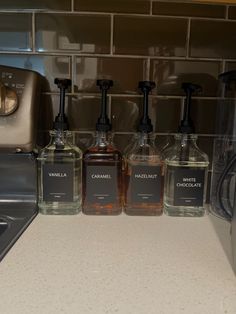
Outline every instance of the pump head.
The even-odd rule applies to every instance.
[[[140,81],[138,85],[139,88],[142,92],[144,97],[143,98],[143,113],[142,117],[138,126],[138,131],[140,132],[151,133],[153,130],[153,125],[152,125],[150,117],[148,115],[148,96],[151,90],[156,86],[155,82],[149,81]]]
[[[101,106],[101,112],[96,124],[96,130],[98,131],[107,132],[111,130],[111,124],[109,119],[107,115],[107,92],[109,89],[109,88],[113,86],[113,82],[112,80],[100,79],[101,80],[97,80],[97,86],[99,86],[102,93]]]
[[[192,93],[201,91],[202,89],[200,85],[194,84],[190,82],[185,82],[183,83],[182,84],[182,89],[184,89],[186,96],[184,107],[184,111],[183,118],[181,121],[178,131],[180,133],[190,134],[195,132],[195,128],[192,120],[190,115],[191,103]]]
[[[60,90],[60,99],[59,112],[55,119],[54,123],[53,124],[53,128],[56,130],[61,130],[63,131],[68,129],[68,121],[64,111],[65,111],[65,92],[68,87],[71,86],[71,80],[69,79],[63,79],[55,78],[54,82],[58,87]]]

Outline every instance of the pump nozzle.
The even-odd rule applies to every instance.
[[[138,86],[139,88],[142,92],[144,97],[143,98],[143,114],[138,127],[138,131],[141,132],[149,133],[153,131],[153,126],[151,122],[151,120],[148,115],[148,96],[151,90],[156,86],[155,82],[149,81],[140,81]]]
[[[182,118],[178,131],[180,132],[178,133],[183,133],[190,134],[195,132],[195,128],[194,127],[193,122],[190,115],[191,103],[192,93],[194,92],[198,92],[202,90],[201,86],[199,85],[188,82],[184,82],[186,83],[182,83],[182,90],[183,88],[186,94],[186,97],[184,105],[184,109],[183,120]]]
[[[69,79],[63,79],[55,78],[54,82],[58,87],[60,90],[60,101],[59,112],[55,119],[53,126],[54,129],[57,130],[67,130],[68,128],[68,123],[67,118],[64,111],[65,111],[65,92],[68,87],[71,86],[71,80]]]
[[[109,89],[109,88],[113,86],[113,81],[111,80],[100,79],[102,80],[97,80],[97,86],[99,86],[102,93],[101,108],[101,113],[97,121],[96,126],[96,130],[99,131],[107,132],[111,130],[111,125],[109,119],[107,115],[107,92]]]

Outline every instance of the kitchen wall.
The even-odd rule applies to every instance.
[[[216,107],[219,102],[218,95],[218,73],[236,68],[236,6],[204,4],[194,4],[190,2],[182,2],[139,0],[53,0],[30,0],[13,1],[0,0],[0,64],[35,70],[46,78],[42,87],[41,108],[44,113],[41,117],[41,128],[45,130],[51,127],[50,111],[53,115],[58,105],[58,91],[53,81],[55,77],[66,77],[72,79],[72,87],[67,96],[67,110],[71,129],[75,131],[76,141],[84,148],[91,144],[94,128],[99,110],[99,91],[96,85],[96,78],[107,78],[115,80],[109,95],[109,113],[115,134],[114,140],[121,151],[126,146],[136,128],[140,113],[141,98],[137,86],[140,80],[154,80],[157,86],[150,100],[150,112],[159,145],[163,147],[168,139],[168,134],[176,132],[184,99],[181,84],[184,80],[202,85],[203,91],[193,99],[192,115],[199,135],[199,146],[211,157],[213,149],[213,140],[216,135]]]

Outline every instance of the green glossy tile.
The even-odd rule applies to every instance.
[[[114,23],[114,45],[113,52],[116,54],[132,54],[139,55],[162,56],[184,56],[186,52],[187,19],[180,19],[160,17],[149,17],[119,16],[115,16]]]
[[[74,2],[75,10],[79,11],[100,12],[122,13],[140,13],[138,14],[146,13],[146,14],[150,12],[150,1],[145,1],[141,0],[137,1],[129,0],[99,0],[101,1],[93,0],[75,0]]]
[[[143,80],[145,77],[146,60],[142,59],[127,58],[93,57],[78,57],[76,60],[76,83],[75,90],[81,92],[88,92],[99,93],[99,89],[96,85],[96,79],[112,79],[114,83],[113,87],[109,91],[109,93],[118,93],[137,94],[138,81]]]
[[[79,97],[73,96],[74,97],[70,97],[69,101],[68,110],[68,118],[70,122],[70,129],[72,130],[87,131],[95,131],[95,128],[98,117],[100,113],[100,105],[101,101],[100,98],[91,96],[92,97],[82,97],[84,96]]]
[[[150,73],[151,80],[155,81],[157,85],[157,93],[160,95],[184,95],[184,91],[182,90],[181,86],[183,82],[190,82],[201,85],[203,89],[201,96],[216,96],[218,87],[218,75],[221,69],[221,62],[191,61],[169,60],[152,60],[151,63]]]
[[[101,15],[83,15],[75,14],[71,15],[61,14],[36,14],[36,47],[37,51],[75,51],[78,53],[110,53],[110,17]]]
[[[80,133],[76,131],[73,131],[74,135],[74,144],[80,148],[83,152],[91,146],[94,142],[94,136],[92,134],[88,133]]]
[[[191,23],[190,46],[190,55],[193,57],[198,57],[221,58],[236,58],[236,43],[235,36],[236,22],[205,20],[192,20]]]
[[[199,134],[215,134],[216,130],[216,116],[217,100],[211,100],[193,99],[192,101],[191,114],[192,119],[195,126],[195,132]]]
[[[120,150],[122,154],[123,153],[127,147],[131,142],[133,139],[134,135],[132,134],[114,134],[113,139],[113,141],[118,150]]]
[[[226,71],[230,71],[235,70],[236,72],[236,62],[226,62]]]
[[[142,99],[138,97],[112,97],[111,106],[111,120],[114,132],[136,132],[137,130],[138,123],[140,118],[140,113],[142,106]]]
[[[32,10],[70,10],[71,8],[70,1],[66,0],[59,0],[61,1],[55,0],[20,0],[22,1],[17,0],[13,0],[9,1],[5,0],[1,0],[0,3],[0,9],[8,10],[34,9]]]
[[[180,119],[181,109],[181,101],[178,99],[163,99],[153,98],[150,104],[150,108],[149,110],[153,125],[154,129],[155,132],[162,133],[172,133],[177,131]]]
[[[159,99],[150,97],[149,102],[149,115],[152,121],[153,127],[153,131],[156,132],[163,133],[176,132],[179,123],[181,107],[180,100],[170,99]],[[119,132],[136,132],[138,124],[142,115],[142,98],[120,98],[122,97],[117,98],[113,97],[111,105],[111,114],[113,127],[114,131]]]
[[[230,6],[228,11],[228,15],[230,19],[236,19],[236,6]]]
[[[31,14],[26,14],[20,13],[16,14],[10,13],[0,13],[0,50],[13,51],[28,51],[32,50],[31,31]]]
[[[157,2],[153,2],[153,14],[162,15],[184,16],[191,17],[189,16],[196,17],[207,17],[224,18],[225,14],[226,6],[220,5],[204,4],[194,3],[172,2],[155,1]]]

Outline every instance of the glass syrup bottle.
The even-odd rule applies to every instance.
[[[112,85],[113,87],[113,81],[109,80],[97,80],[97,86],[99,86],[102,93],[101,112],[96,125],[96,135],[94,144],[83,154],[83,195],[82,210],[84,214],[99,215],[119,215],[122,211],[122,154],[117,150],[112,141],[111,126],[107,113],[107,92]]]
[[[68,129],[68,125],[67,118],[64,112],[65,104],[65,90],[71,85],[71,81],[67,79],[55,79],[55,82],[60,90],[60,104],[59,113],[56,117],[53,126],[53,130],[50,131],[50,143],[40,151],[37,159],[38,161],[38,205],[39,209],[42,214],[60,214],[67,215],[76,214],[80,211],[82,195],[81,177],[82,163],[82,153],[80,149],[72,144],[72,133]]]
[[[148,115],[148,97],[149,93],[155,86],[155,82],[145,81],[139,82],[139,87],[143,93],[143,114],[138,127],[138,133],[134,135],[135,139],[135,142],[130,149],[126,151],[125,157],[125,173],[124,177],[125,179],[124,196],[125,202],[124,206],[126,215],[161,215],[163,210],[163,163],[158,149],[155,144],[155,137],[152,132],[153,128],[151,121]]]
[[[167,215],[174,216],[191,216],[189,217],[202,216],[205,214],[205,204],[207,180],[207,171],[209,162],[206,154],[199,149],[196,143],[197,139],[197,135],[194,132],[194,126],[190,116],[191,95],[195,91],[200,91],[201,86],[190,83],[183,83],[182,86],[186,93],[186,98],[184,108],[184,114],[179,129],[179,133],[175,135],[175,143],[165,150],[165,173],[164,196],[164,210]]]

